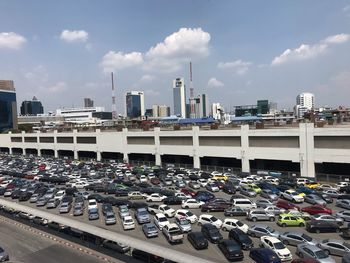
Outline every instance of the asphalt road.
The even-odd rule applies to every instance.
[[[134,230],[124,231],[122,225],[120,218],[117,216],[117,224],[109,226],[105,226],[104,219],[100,208],[100,216],[99,220],[89,221],[86,210],[83,216],[74,217],[72,214],[73,210],[66,214],[59,214],[62,216],[89,223],[96,226],[112,231],[123,233],[142,240],[146,240],[184,252],[218,262],[227,262],[226,259],[218,248],[216,244],[209,243],[208,249],[199,251],[195,250],[187,240],[186,235],[183,244],[170,245],[160,231],[158,238],[148,239],[146,238],[142,231],[141,226],[136,223],[136,229]],[[319,240],[325,239],[327,238],[342,239],[338,233],[323,233],[319,234],[313,233],[308,233],[304,227],[289,227],[283,228],[278,226],[275,222],[262,221],[257,223],[259,223],[268,225],[282,233],[290,230],[303,232]],[[212,212],[211,214],[222,220],[225,218],[222,212]],[[235,217],[250,226],[254,224],[253,222],[247,221],[245,217]],[[221,192],[214,194],[218,197],[221,197],[229,199],[230,195]],[[48,209],[44,208],[38,208],[59,215],[58,208],[54,209]],[[295,255],[296,247],[292,246],[287,246],[290,250],[294,258],[299,258]],[[334,205],[334,203],[326,206],[331,208],[334,212],[342,210]],[[245,257],[243,262],[249,262],[249,252],[244,250],[244,255]],[[256,238],[252,238],[254,242],[254,247],[259,247],[260,239]],[[191,209],[192,212],[198,216],[203,213],[199,209]],[[196,224],[192,224],[193,231],[200,231],[200,227]],[[20,202],[36,209],[36,205],[28,202]],[[341,263],[341,258],[336,256],[332,256],[337,262]],[[221,231],[224,238],[228,238],[228,232]],[[310,206],[307,203],[299,204],[300,207]],[[182,207],[179,206],[170,206],[176,210]],[[251,198],[254,200],[259,199],[259,195],[257,198]],[[117,214],[117,208],[114,208],[114,210]],[[173,222],[173,219],[169,220]]]

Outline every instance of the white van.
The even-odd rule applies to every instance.
[[[249,210],[255,208],[257,208],[257,205],[252,201],[248,199],[244,198],[241,198],[237,199],[233,199],[232,201],[232,205],[235,206],[239,207],[245,210]]]

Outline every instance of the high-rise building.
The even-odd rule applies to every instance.
[[[224,108],[219,104],[221,103],[213,103],[212,106],[212,110],[211,114],[213,118],[217,120],[221,120],[224,114]]]
[[[202,94],[200,95],[202,104],[201,106],[202,110],[202,117],[208,117],[209,115],[209,103],[207,94]]]
[[[11,129],[16,129],[18,128],[17,121],[17,111],[16,94],[13,81],[11,80],[0,80],[0,132],[2,132]]]
[[[269,101],[267,100],[258,100],[257,103],[257,114],[265,114],[269,113]]]
[[[306,112],[313,110],[315,106],[315,101],[314,94],[305,92],[298,95],[296,99],[296,104],[295,108],[294,106],[295,114],[298,118],[302,118]]]
[[[155,118],[159,117],[158,112],[159,114],[159,105],[153,105],[152,108],[152,117],[156,117]]]
[[[185,88],[184,79],[182,78],[176,78],[173,82],[173,90],[174,110],[174,115],[178,116],[179,117],[186,118],[186,92]]]
[[[31,115],[35,116],[39,114],[43,114],[44,112],[44,110],[41,102],[34,96],[32,100],[30,101],[23,101],[21,105],[20,110],[22,116]]]
[[[90,98],[84,98],[84,107],[87,108],[94,107],[94,101]]]
[[[163,118],[161,117],[166,117],[170,116],[170,107],[169,107],[165,105],[153,105],[152,108],[152,117],[158,118],[157,117]]]
[[[126,93],[126,116],[129,118],[140,118],[145,115],[145,114],[144,93],[140,91],[132,91]]]

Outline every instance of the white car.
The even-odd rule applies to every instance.
[[[61,190],[57,192],[54,197],[55,199],[62,200],[65,195],[65,190]]]
[[[162,195],[158,193],[154,193],[150,195],[146,198],[147,203],[148,202],[163,202],[166,197],[165,195]]]
[[[305,200],[304,199],[303,197],[299,195],[299,193],[294,190],[287,190],[281,194],[284,199],[297,203],[301,203]]]
[[[95,208],[98,208],[97,201],[95,199],[91,199],[89,200],[88,201],[88,210]]]
[[[194,215],[191,211],[183,209],[180,209],[176,211],[175,218],[181,219],[182,218],[188,219],[191,223],[195,223],[198,219],[196,215]]]
[[[249,226],[236,219],[230,218],[225,218],[221,228],[225,231],[230,231],[232,229],[237,228],[241,230],[245,233],[247,233]]]
[[[154,217],[154,224],[161,230],[162,230],[164,226],[170,224],[169,220],[167,218],[164,214],[160,213],[157,213]]]
[[[197,181],[200,185],[200,186],[204,188],[207,184],[208,182],[208,180],[206,179],[201,178],[203,179],[198,179]]]
[[[269,236],[262,236],[260,239],[261,243],[261,247],[267,248],[271,249],[277,254],[281,261],[288,261],[292,260],[292,255],[289,249],[285,247],[285,246],[278,238]]]
[[[197,199],[190,199],[184,200],[181,205],[181,207],[185,209],[190,209],[188,208],[194,209],[201,208],[201,207],[204,203],[204,202],[196,200]]]
[[[135,223],[132,217],[130,216],[126,216],[122,218],[122,223],[124,231],[125,230],[135,229]]]
[[[208,214],[202,214],[201,216],[200,214],[198,221],[198,225],[208,224],[207,223],[214,225],[216,228],[220,229],[222,225],[223,224],[221,220],[216,218],[215,216]]]
[[[185,195],[184,193],[180,192],[176,193],[175,192],[175,197],[177,197],[183,200],[189,199],[193,197],[189,195]]]
[[[149,181],[148,180],[146,176],[147,175],[141,175],[139,179],[139,180],[141,183]]]
[[[336,184],[336,187],[339,191],[340,188],[345,187],[349,185],[349,182],[340,182]]]
[[[158,210],[164,214],[168,217],[171,218],[169,217],[174,217],[175,215],[175,210],[167,205],[163,204],[164,205],[160,205],[158,209]]]

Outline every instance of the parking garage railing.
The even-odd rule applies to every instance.
[[[56,215],[10,201],[2,199],[0,199],[0,205],[19,211],[27,213],[44,218],[50,221],[54,221],[55,222],[102,238],[108,240],[116,242],[122,243],[129,246],[161,257],[166,259],[181,263],[213,263],[215,262],[202,258],[198,257],[182,252],[159,245],[128,236],[128,235],[110,231],[82,222]]]

